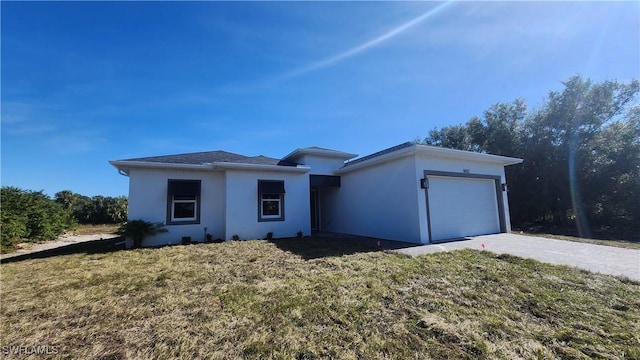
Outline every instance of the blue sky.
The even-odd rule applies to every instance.
[[[541,104],[548,91],[562,89],[561,81],[577,73],[597,81],[609,79],[628,80],[640,77],[640,3],[584,2],[215,2],[1,2],[1,96],[2,184],[43,191],[51,195],[65,188],[86,195],[127,195],[129,181],[108,164],[108,160],[219,149],[248,155],[283,156],[298,147],[321,146],[363,155],[426,135],[431,128],[467,122],[493,104],[524,97],[531,108]]]

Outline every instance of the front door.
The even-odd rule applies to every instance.
[[[317,188],[312,188],[310,192],[310,214],[311,218],[310,220],[311,226],[311,230],[319,230],[319,211],[318,192]]]

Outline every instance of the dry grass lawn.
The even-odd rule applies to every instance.
[[[95,224],[97,225],[89,224],[81,224],[74,230],[71,232],[75,235],[82,235],[105,234],[115,234],[119,228],[121,224]]]
[[[0,268],[2,279],[0,315],[2,346],[55,346],[58,352],[51,358],[104,359],[191,359],[196,358],[233,359],[237,358],[288,359],[338,358],[343,359],[390,359],[575,358],[640,359],[640,282],[486,252],[468,250],[409,258],[395,253],[376,251],[336,239],[304,239],[234,242],[123,251],[98,254],[76,254],[4,264]],[[10,353],[6,358],[25,358]]]

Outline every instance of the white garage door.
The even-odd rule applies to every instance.
[[[495,182],[491,179],[483,179],[459,177],[428,176],[429,182],[428,194],[429,208],[429,213],[432,241],[460,238],[469,236],[496,233],[500,233],[500,222],[496,195]]]

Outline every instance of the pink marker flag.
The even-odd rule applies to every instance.
[[[483,242],[481,245],[482,249],[485,249],[485,245]]]

